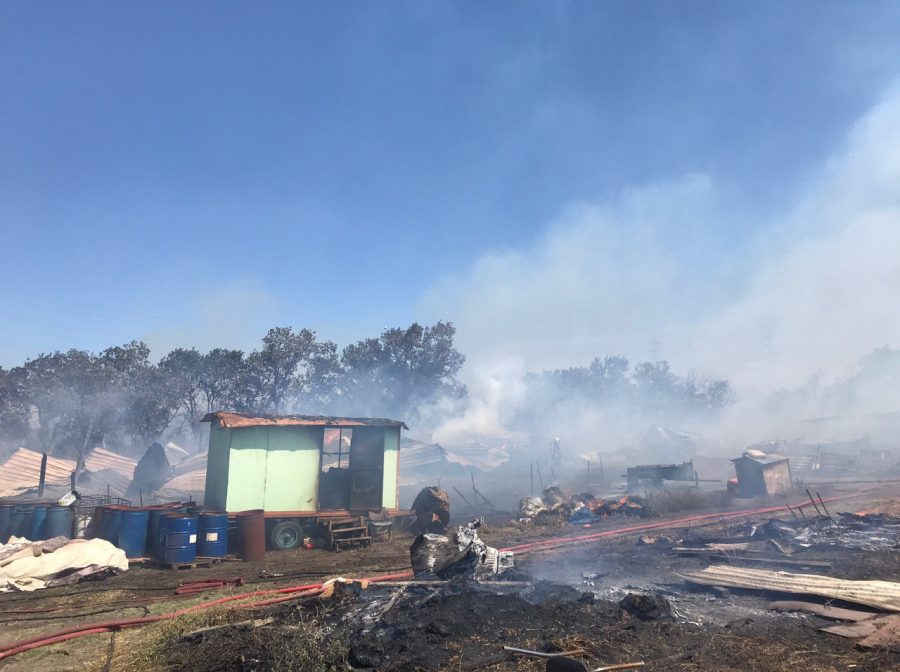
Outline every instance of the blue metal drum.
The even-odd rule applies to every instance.
[[[14,508],[13,505],[4,504],[0,504],[0,543],[6,543],[10,535],[11,519],[12,513]]]
[[[228,518],[226,513],[206,512],[199,515],[197,550],[197,555],[204,557],[223,557],[227,554],[228,536]]]
[[[108,536],[107,529],[110,523],[110,505],[95,506],[94,517],[94,528],[93,537],[103,539],[109,541]]]
[[[101,522],[101,537],[115,545],[118,546],[123,510],[122,506],[113,505],[105,508]]]
[[[171,513],[171,509],[158,507],[150,509],[148,521],[146,543],[146,551],[155,558],[158,554],[157,550],[159,546],[159,532],[162,518],[169,513]]]
[[[33,541],[43,540],[47,538],[44,532],[44,523],[47,513],[47,505],[41,504],[37,504],[33,506],[33,513],[30,533],[28,538]]]
[[[18,537],[31,540],[32,526],[34,515],[34,505],[24,505],[21,507],[22,515],[18,527],[15,533]]]
[[[59,506],[50,506],[46,512],[46,516],[43,527],[43,536],[48,539],[59,536],[72,537],[72,512],[69,507]]]
[[[150,512],[144,509],[130,508],[121,511],[120,518],[120,525],[117,546],[126,552],[126,557],[131,558],[143,557],[146,550],[147,530]]]
[[[167,563],[181,563],[192,562],[196,559],[197,545],[198,517],[194,515],[180,514],[167,514],[161,521],[161,530],[160,534],[162,542],[158,552],[159,559]]]
[[[19,530],[22,526],[25,517],[26,507],[16,506],[10,514],[9,534],[7,539],[12,536],[19,536]]]

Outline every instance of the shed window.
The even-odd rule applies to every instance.
[[[324,436],[321,467],[323,472],[333,468],[349,468],[350,464],[350,452],[353,430],[351,429],[332,429],[326,428],[324,431]]]

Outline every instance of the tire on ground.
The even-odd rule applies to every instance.
[[[304,536],[302,527],[297,521],[290,520],[279,522],[272,527],[270,538],[271,544],[274,549],[281,550],[288,550],[298,548],[301,544]]]

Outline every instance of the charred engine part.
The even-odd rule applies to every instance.
[[[450,516],[450,500],[447,492],[434,486],[430,486],[422,489],[415,498],[411,508],[417,517],[411,526],[411,531],[417,534],[431,534],[442,535],[447,532]]]
[[[464,526],[459,526],[451,537],[430,533],[421,534],[414,541],[410,548],[411,560],[414,574],[417,579],[450,579],[458,577],[474,578],[501,573],[513,566],[513,553],[501,552],[487,545],[478,537],[477,530],[483,523],[483,518],[478,518]]]

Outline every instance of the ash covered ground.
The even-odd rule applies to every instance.
[[[488,584],[457,580],[440,584],[370,584],[367,588],[343,587],[330,598],[310,598],[272,606],[199,614],[163,624],[76,640],[19,655],[4,664],[6,670],[244,670],[544,670],[544,661],[503,653],[503,645],[542,651],[584,650],[577,658],[591,666],[644,660],[647,670],[749,670],[875,671],[900,669],[900,656],[887,648],[863,649],[857,642],[819,631],[834,622],[809,614],[776,612],[767,608],[770,601],[790,596],[744,590],[700,587],[681,576],[711,564],[759,567],[740,558],[748,550],[723,558],[677,552],[679,548],[703,549],[708,542],[746,538],[753,527],[767,528],[767,517],[689,527],[680,526],[517,555],[515,568]],[[237,592],[309,583],[338,575],[357,577],[409,570],[412,537],[398,534],[392,540],[337,554],[319,550],[270,553],[264,562],[228,564],[183,574],[138,568],[102,581],[42,591],[40,595],[0,595],[5,642],[54,631],[71,624],[165,612]],[[795,537],[816,543],[786,556],[766,538],[755,542],[768,560],[794,562],[785,571],[823,573],[840,578],[900,581],[900,555],[887,534],[865,535],[849,526],[840,527],[840,544],[827,543],[827,522],[812,536],[788,516],[782,516]],[[630,525],[634,522],[609,519],[593,526],[525,527],[494,523],[479,531],[486,542],[500,548]],[[242,574],[245,586],[212,591],[190,599],[173,594],[180,581],[217,578]],[[895,499],[867,496],[850,508],[899,512]],[[847,543],[867,544],[881,538],[888,545],[877,548],[848,548]],[[806,570],[802,563],[820,563]]]
[[[257,627],[241,625],[183,639],[166,650],[167,669],[226,670],[326,669],[419,670],[544,670],[545,661],[502,652],[503,644],[547,653],[583,649],[578,658],[590,666],[644,661],[648,670],[851,670],[878,671],[900,669],[900,654],[888,649],[860,649],[855,642],[819,631],[834,622],[809,614],[775,612],[767,607],[771,600],[790,597],[778,593],[698,587],[687,582],[679,575],[710,564],[710,559],[674,553],[674,548],[747,532],[745,522],[715,529],[669,530],[664,534],[618,540],[521,557],[517,567],[488,584],[466,580],[424,585],[345,587],[333,598],[277,608],[268,614],[272,621]],[[822,544],[790,559],[798,572],[804,562],[830,565],[829,575],[850,579],[900,580],[900,564],[895,548],[849,550]]]

